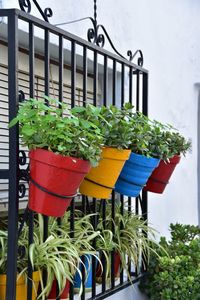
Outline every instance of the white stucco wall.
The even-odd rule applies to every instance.
[[[164,122],[170,123],[192,140],[192,152],[182,159],[174,174],[170,184],[163,195],[149,194],[149,220],[163,235],[168,235],[168,227],[170,222],[193,223],[198,224],[197,171],[197,123],[198,93],[194,83],[200,82],[200,27],[199,16],[200,4],[199,0],[170,0],[166,1],[158,0],[126,0],[122,1],[112,0],[100,0],[98,4],[98,21],[106,27],[117,49],[125,54],[128,49],[142,49],[144,56],[144,67],[149,70],[149,116]],[[59,23],[93,15],[93,0],[87,0],[62,0],[56,1],[40,0],[41,7],[51,6],[55,14],[50,23]],[[85,38],[90,23],[85,23],[62,26],[67,30]],[[17,7],[17,0],[3,0],[4,7]],[[132,294],[123,292],[117,299],[132,299]],[[141,299],[137,295],[134,299]],[[36,10],[32,11],[37,14]]]

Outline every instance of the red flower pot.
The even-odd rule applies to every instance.
[[[63,216],[71,201],[73,196],[75,195],[84,177],[89,171],[91,167],[89,161],[82,160],[77,158],[64,156],[42,149],[31,150],[29,154],[30,160],[30,175],[29,198],[28,206],[32,210],[45,215],[59,217]]]
[[[176,166],[179,162],[181,158],[179,155],[175,155],[175,156],[169,159],[169,162],[164,162],[166,161],[161,160],[158,166],[153,172],[148,180],[146,185],[144,188],[145,191],[148,191],[162,194],[165,189],[174,170]]]
[[[119,273],[120,265],[121,261],[119,253],[115,252],[114,255],[114,276],[116,279],[119,275]],[[101,278],[102,274],[102,270],[99,264],[97,266],[96,276],[97,278]]]
[[[56,280],[54,280],[52,286],[52,288],[48,296],[48,298],[49,300],[52,299],[56,299],[57,295],[57,284]],[[59,297],[59,299],[67,299],[68,297],[70,287],[70,283],[67,279],[65,287],[62,293]]]

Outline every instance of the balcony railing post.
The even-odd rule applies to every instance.
[[[16,126],[9,129],[9,192],[8,215],[8,239],[7,276],[6,299],[9,300],[15,300],[16,294],[16,280],[17,266],[18,240],[17,236],[18,230],[18,207],[19,203],[18,194],[19,172],[19,166],[18,162],[19,148],[18,127]],[[18,18],[15,14],[15,11],[10,11],[8,18],[8,90],[9,112],[9,121],[15,117],[17,112],[18,102]]]

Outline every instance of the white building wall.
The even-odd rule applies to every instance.
[[[117,49],[125,55],[128,49],[142,49],[144,56],[144,67],[149,70],[149,116],[164,122],[170,123],[192,140],[192,152],[182,159],[173,176],[169,185],[163,195],[149,194],[149,218],[154,227],[163,235],[168,235],[168,227],[171,222],[198,224],[198,195],[197,160],[197,132],[198,88],[194,85],[200,81],[200,25],[199,18],[200,2],[196,0],[170,0],[166,1],[158,0],[126,0],[122,1],[112,0],[102,0],[97,2],[98,8],[98,21],[105,26]],[[41,7],[49,6],[53,9],[54,15],[50,22],[54,24],[93,15],[93,0],[87,0],[62,0],[56,1],[40,0]],[[84,38],[85,39],[90,22],[85,22],[61,27]],[[17,7],[17,0],[3,0],[4,7]],[[131,294],[122,292],[118,297],[114,295],[113,299],[133,299]],[[142,299],[137,295],[134,299]],[[35,8],[32,13],[37,14]]]

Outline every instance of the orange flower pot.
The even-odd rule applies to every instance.
[[[86,176],[80,187],[80,193],[87,196],[103,199],[108,199],[124,165],[125,161],[129,158],[131,151],[129,150],[121,150],[114,148],[105,147],[102,151],[102,158],[98,166],[94,168],[91,168],[90,172]]]
[[[16,300],[27,300],[27,286],[26,277],[23,275],[17,279],[16,286]],[[37,272],[33,272],[32,279],[33,279],[32,296],[32,300],[36,300],[39,283],[40,280],[39,271],[35,271]],[[6,300],[6,281],[7,277],[5,274],[1,274],[3,275],[0,275],[0,299],[2,300]]]

